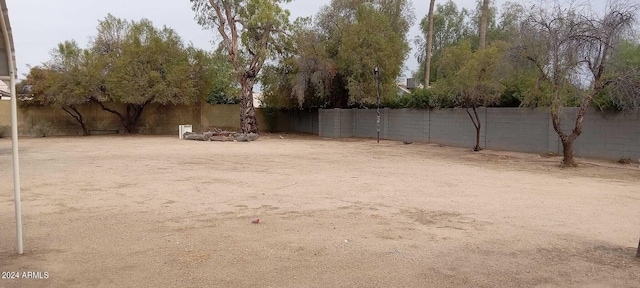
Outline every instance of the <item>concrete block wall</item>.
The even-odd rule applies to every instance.
[[[291,120],[292,133],[293,132],[312,134],[318,135],[319,131],[318,110],[292,110],[288,115]]]
[[[549,132],[549,125],[551,124],[548,110],[538,109],[501,108],[499,109],[486,109],[486,118],[484,119],[485,128],[485,142],[484,147],[501,150],[513,150],[525,152],[534,152],[557,151],[558,145],[556,144],[549,148],[549,138],[558,138],[551,125],[552,136]]]
[[[429,125],[425,125],[429,122],[430,111],[426,110],[405,109],[395,110],[391,110],[385,109],[388,113],[386,131],[385,129],[384,138],[391,139],[396,139],[406,141],[429,141]]]
[[[340,123],[340,112],[343,110],[337,109],[324,109],[320,110],[319,117],[319,135],[323,137],[328,137],[337,138],[342,137],[340,130],[341,130]],[[348,128],[353,129],[353,126]]]
[[[240,123],[239,106],[237,105],[224,104],[212,105],[204,103],[201,106],[201,118],[199,122],[203,130],[214,128],[233,130],[240,130]],[[258,119],[258,124],[260,128],[264,122],[264,120]]]
[[[185,124],[193,125],[194,131],[198,132],[213,128],[220,128],[234,130],[240,130],[239,105],[211,105],[204,103],[190,105],[167,105],[149,104],[144,110],[137,127],[140,134],[178,135],[178,125]],[[49,106],[37,107],[24,107],[18,106],[18,134],[24,136],[32,136],[37,135],[33,127],[41,123],[48,124],[51,128],[50,136],[75,135],[81,135],[81,129],[78,123],[61,109]],[[319,134],[318,112],[311,110],[294,110],[276,111],[273,121],[266,121],[264,109],[255,109],[259,127],[263,131],[281,131]],[[126,133],[119,119],[113,114],[103,111],[98,105],[89,103],[78,106],[89,130],[118,130],[122,133]],[[10,126],[10,101],[0,101],[0,127]],[[110,108],[126,112],[125,105],[109,104]],[[351,125],[349,122],[344,125]]]
[[[256,116],[260,131],[269,132],[291,132],[308,133],[318,135],[319,131],[318,110],[280,110],[268,112],[264,109],[260,108],[256,108]],[[240,131],[240,125],[239,106],[234,104],[220,104],[212,105],[203,103],[201,107],[200,118],[199,122],[202,130],[214,128],[221,128],[236,131]],[[268,117],[267,113],[276,113]]]
[[[640,113],[635,112],[615,114],[606,114],[593,111],[589,111],[585,117],[583,125],[583,131],[574,144],[574,150],[577,155],[588,157],[615,159],[619,159],[623,157],[628,157],[635,161],[640,160]],[[575,118],[567,124],[571,125],[575,120]],[[576,115],[572,110],[571,115]]]
[[[468,147],[472,148],[475,144],[476,131],[474,126],[465,109],[435,109],[430,112],[429,122],[426,124],[430,126],[430,133],[428,142],[455,146]],[[486,113],[484,108],[478,108],[477,112],[481,120],[481,136],[480,140],[481,146],[484,146],[486,134]]]
[[[480,145],[485,148],[536,153],[550,152],[561,153],[563,148],[553,127],[549,109],[497,108],[479,108],[478,112],[482,122]],[[465,109],[447,109],[425,110],[403,109],[381,109],[381,138],[402,141],[422,141],[471,148],[475,142],[475,129]],[[578,156],[598,158],[615,159],[628,157],[635,161],[640,159],[640,112],[620,113],[607,113],[591,110],[586,114],[583,126],[583,132],[574,144],[574,151]],[[345,137],[361,137],[372,138],[376,137],[376,109],[350,109],[346,110],[334,109],[320,109],[318,115],[320,136],[336,138]],[[578,108],[564,108],[561,113],[561,128],[571,134]]]
[[[148,134],[155,135],[170,134],[179,135],[179,125],[185,124],[189,124],[193,125],[193,131],[201,131],[200,119],[201,121],[201,111],[200,107],[193,105],[154,105],[149,107],[151,111],[146,111],[142,114],[138,128],[140,134]]]
[[[353,137],[354,125],[354,110],[345,110],[337,109],[339,117],[336,119],[337,123],[337,128],[340,133],[340,137]]]
[[[377,113],[375,109],[354,109],[354,123],[358,123],[354,127],[354,137],[369,138],[375,138],[377,135]],[[381,119],[384,112],[384,108],[381,112]]]

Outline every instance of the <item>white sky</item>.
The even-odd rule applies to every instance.
[[[211,42],[214,37],[213,31],[204,31],[195,21],[190,2],[186,0],[62,0],[55,1],[47,0],[6,0],[9,11],[10,21],[13,33],[19,77],[23,79],[23,74],[28,72],[27,64],[35,66],[49,59],[49,52],[60,42],[73,39],[77,41],[81,47],[85,47],[89,37],[95,35],[97,22],[109,13],[120,18],[138,20],[142,18],[148,18],[157,26],[166,25],[176,30],[186,43],[191,42],[197,47],[212,50]],[[291,11],[292,20],[299,16],[315,16],[321,6],[329,4],[331,0],[297,0],[285,6]],[[410,41],[419,34],[418,21],[428,13],[428,0],[413,0],[416,17],[416,21],[409,34]],[[412,50],[406,62],[406,75],[417,69],[418,65]],[[475,0],[453,0],[458,6],[472,9],[475,5]],[[505,0],[495,0],[499,8]],[[437,0],[436,3],[445,3],[445,0]]]

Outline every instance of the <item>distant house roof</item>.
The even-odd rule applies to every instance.
[[[411,94],[411,92],[407,87],[406,83],[402,82],[397,82],[396,85],[398,89],[398,96],[401,96],[407,94]]]

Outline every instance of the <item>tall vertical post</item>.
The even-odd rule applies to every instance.
[[[11,134],[12,135],[13,171],[15,207],[16,225],[16,231],[18,254],[23,254],[22,218],[20,187],[19,165],[18,148],[18,135],[17,112],[17,103],[15,87],[16,82],[15,67],[13,53],[12,40],[9,33],[9,24],[5,17],[7,12],[6,3],[2,1],[3,7],[0,7],[0,26],[4,39],[9,75],[9,85],[11,97],[11,123],[12,127]]]
[[[17,107],[17,103],[15,87],[15,79],[14,70],[10,70],[11,110],[12,135],[13,169],[14,191],[16,226],[17,247],[19,254],[23,254],[22,211],[21,210],[21,193],[19,167],[18,144],[18,138]]]
[[[379,143],[380,139],[380,118],[381,120],[380,111],[380,74],[379,67],[380,66],[376,65],[374,71],[376,77],[377,87],[377,143]]]

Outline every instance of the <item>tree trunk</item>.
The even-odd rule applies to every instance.
[[[489,7],[489,0],[483,0],[482,5],[481,11],[481,15],[479,31],[479,49],[484,49],[486,46],[486,38],[488,21]]]
[[[254,133],[259,134],[259,130],[257,121],[255,113],[255,109],[253,105],[253,87],[255,79],[253,77],[249,77],[243,76],[241,80],[242,91],[240,107],[240,125],[242,133]]]
[[[127,110],[125,115],[115,110],[111,109],[98,100],[93,99],[93,101],[97,103],[101,106],[102,110],[109,112],[117,116],[120,120],[123,126],[129,134],[137,134],[137,123],[143,111],[145,106],[151,102],[151,100],[149,100],[144,103],[139,105],[133,104],[127,104]]]
[[[425,73],[425,78],[424,82],[425,84],[425,88],[429,88],[430,84],[430,72],[432,52],[433,40],[433,13],[435,0],[431,0],[430,3],[428,15],[428,31],[426,49]]]
[[[79,111],[75,106],[76,105],[70,105],[68,106],[63,106],[62,109],[76,120],[80,125],[83,132],[83,136],[89,136],[90,134],[89,130],[87,128],[82,115]]]
[[[148,102],[144,102],[146,103],[140,105],[134,104],[128,104],[127,107],[126,119],[123,120],[128,133],[131,134],[137,134],[138,132],[137,128],[137,124],[145,107]]]
[[[90,136],[90,133],[84,122],[80,122],[81,128],[83,132],[83,136]]]
[[[473,151],[477,152],[483,150],[480,146],[480,141],[481,125],[481,121],[477,112],[477,109],[475,105],[472,106],[473,115],[469,112],[469,108],[467,107],[466,111],[468,115],[472,121],[476,130],[476,140],[475,145],[473,149]]]
[[[561,130],[560,123],[560,117],[559,113],[560,108],[558,104],[553,104],[551,111],[552,121],[553,126],[561,141],[563,148],[563,160],[561,164],[564,167],[577,167],[577,163],[575,161],[573,153],[573,148],[572,146],[575,140],[581,135],[583,122],[588,106],[590,102],[588,99],[585,99],[578,112],[575,123],[572,133],[568,135]]]
[[[565,138],[561,138],[561,140],[563,148],[563,155],[562,166],[565,167],[576,167],[577,165],[575,162],[573,152],[573,140],[569,137],[563,137]]]
[[[639,242],[637,252],[636,257],[640,258],[640,239]]]
[[[481,151],[480,142],[480,127],[476,127],[476,143],[474,149],[475,152]]]

